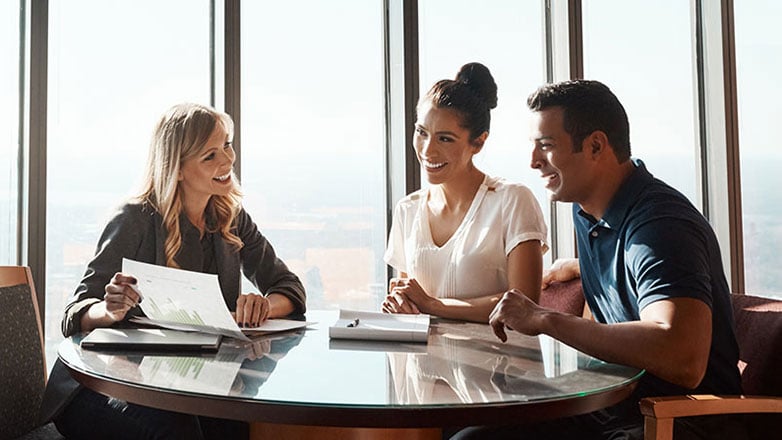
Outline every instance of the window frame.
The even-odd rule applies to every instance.
[[[744,292],[743,244],[736,80],[733,0],[715,2],[691,0],[694,53],[697,57],[699,170],[704,213],[714,228],[723,249],[723,263],[734,292]],[[21,46],[20,122],[21,140],[19,171],[20,189],[16,254],[17,264],[29,265],[36,280],[40,310],[45,310],[46,274],[46,212],[48,37],[48,1],[20,0]],[[384,0],[384,19],[386,115],[387,229],[390,224],[394,201],[419,187],[420,171],[417,162],[406,145],[412,134],[415,102],[418,98],[418,0]],[[211,24],[213,79],[211,86],[212,104],[233,115],[236,124],[237,174],[241,173],[240,28],[240,0],[209,0],[213,11]],[[583,77],[583,59],[581,25],[581,0],[540,0],[544,4],[546,77],[550,82]],[[569,204],[553,203],[551,209],[552,252],[554,258],[575,256],[575,241]]]

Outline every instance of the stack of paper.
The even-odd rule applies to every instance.
[[[221,292],[217,275],[189,271],[145,263],[123,258],[123,272],[135,276],[138,281],[136,288],[143,299],[139,305],[147,318],[137,317],[132,321],[183,331],[198,331],[222,335],[248,341],[244,333],[253,334],[277,332],[308,326],[309,322],[277,319],[265,321],[260,327],[240,329],[226,306]]]
[[[414,315],[404,314],[389,314],[377,312],[340,310],[339,318],[335,324],[329,328],[329,338],[343,339],[380,340],[390,341],[427,342],[430,320],[430,316],[423,314]]]

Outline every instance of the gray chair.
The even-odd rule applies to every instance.
[[[39,412],[45,388],[47,376],[42,329],[33,279],[29,268],[20,266],[0,266],[0,333],[5,338],[0,347],[0,426],[0,439],[63,439],[52,423],[42,425],[39,421]]]

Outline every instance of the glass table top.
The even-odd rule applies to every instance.
[[[588,395],[626,386],[638,380],[642,373],[639,369],[607,363],[578,352],[546,336],[529,337],[510,331],[508,341],[503,343],[496,338],[488,325],[433,318],[427,343],[329,340],[328,329],[337,319],[337,311],[309,311],[305,318],[316,323],[305,329],[256,337],[250,343],[224,338],[218,353],[207,354],[158,354],[124,351],[95,351],[80,348],[81,335],[66,339],[59,348],[59,357],[72,369],[94,377],[148,389],[165,390],[174,393],[266,402],[331,407],[418,407],[542,401]]]

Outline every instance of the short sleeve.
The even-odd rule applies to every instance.
[[[679,297],[688,297],[698,299],[712,307],[709,255],[705,238],[701,230],[691,221],[680,219],[667,219],[664,221],[648,222],[635,229],[628,238],[625,250],[628,266],[637,284],[639,310],[654,302],[665,299]]]
[[[386,250],[384,256],[384,261],[396,270],[400,272],[408,272],[404,246],[405,236],[405,232],[403,226],[405,223],[405,212],[401,201],[396,204],[393,215],[391,228],[389,233]]]
[[[519,184],[513,184],[508,186],[503,204],[503,214],[505,230],[505,254],[507,255],[522,242],[533,240],[538,240],[541,244],[541,253],[548,251],[547,229],[540,206],[532,193],[526,186]]]

